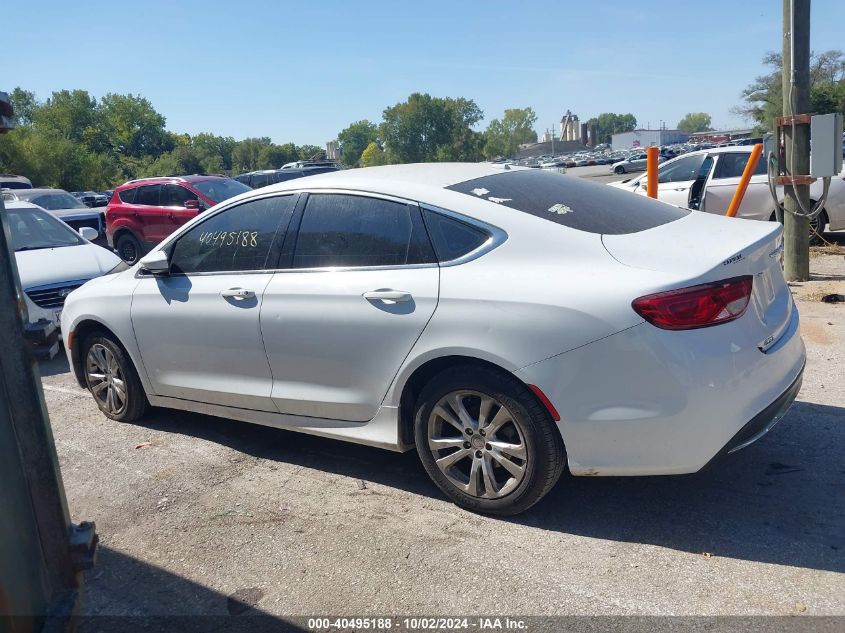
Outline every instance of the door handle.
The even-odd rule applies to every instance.
[[[688,190],[688,187],[677,187],[673,190],[678,191],[684,191]]]
[[[221,291],[220,295],[225,298],[246,299],[255,297],[255,292],[252,290],[240,288],[230,288],[225,290]]]
[[[412,294],[406,291],[387,289],[385,290],[377,290],[365,292],[362,296],[369,301],[381,301],[397,303],[402,303],[412,301]]]

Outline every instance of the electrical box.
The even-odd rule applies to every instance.
[[[843,126],[842,115],[838,113],[822,115],[815,115],[811,117],[810,130],[811,145],[810,168],[810,175],[815,178],[830,177],[838,175],[842,169],[843,151]]]

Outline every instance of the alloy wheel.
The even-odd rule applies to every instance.
[[[96,342],[89,350],[86,359],[86,373],[90,391],[102,408],[112,415],[118,415],[125,409],[127,401],[127,386],[120,366],[113,352],[108,347]]]
[[[428,446],[439,469],[454,486],[465,493],[479,498],[490,499],[501,498],[514,491],[524,479],[528,464],[528,454],[522,430],[509,410],[495,398],[478,392],[462,390],[448,393],[433,408],[428,421]]]

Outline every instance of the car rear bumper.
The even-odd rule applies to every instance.
[[[769,432],[785,415],[795,400],[802,385],[804,367],[793,383],[778,398],[741,428],[731,440],[702,469],[708,469],[721,462],[724,458],[753,444]]]
[[[528,366],[515,373],[526,383],[539,386],[560,414],[559,427],[567,449],[570,471],[576,475],[647,475],[692,473],[701,469],[725,449],[738,450],[743,443],[773,426],[797,394],[806,356],[795,309],[788,326],[776,344],[762,353],[753,339],[744,338],[742,319],[715,327],[683,332],[668,332],[644,323],[577,349]]]

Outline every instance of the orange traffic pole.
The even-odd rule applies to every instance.
[[[737,214],[748,185],[760,159],[763,149],[763,144],[755,144],[750,155],[735,193],[727,210],[725,215],[729,217],[733,217]]]
[[[647,196],[656,199],[658,196],[658,162],[659,148],[656,146],[651,146],[646,149],[647,159]]]

